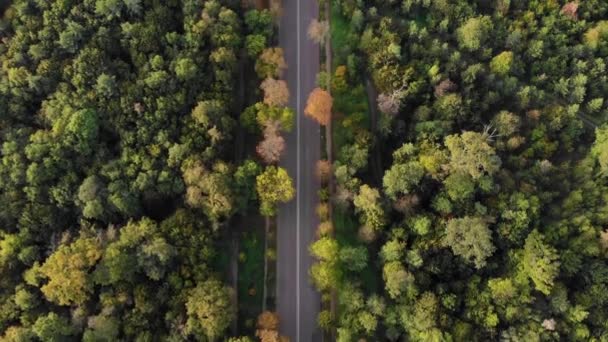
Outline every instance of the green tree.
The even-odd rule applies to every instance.
[[[420,163],[416,161],[412,161],[404,164],[394,164],[384,175],[383,180],[383,184],[385,192],[391,199],[396,199],[397,195],[411,193],[421,180],[424,175],[424,169]]]
[[[268,166],[261,174],[256,177],[256,188],[260,202],[260,211],[263,216],[274,216],[276,213],[276,205],[279,203],[284,203],[290,201],[295,195],[295,191],[292,180],[285,169],[274,166]]]
[[[482,268],[486,265],[486,259],[492,255],[496,249],[492,243],[492,239],[491,232],[485,220],[480,217],[475,217],[465,216],[465,217],[451,220],[447,222],[446,230],[445,243],[449,246],[455,254],[464,258],[466,262],[472,262],[478,270]]]
[[[394,299],[397,299],[403,294],[411,287],[414,285],[414,275],[407,271],[405,267],[401,263],[397,261],[393,261],[386,263],[383,267],[383,276],[385,283],[386,289],[390,297]]]
[[[381,204],[381,197],[379,191],[365,184],[360,187],[359,192],[354,198],[353,202],[357,212],[361,214],[363,224],[374,230],[378,230],[384,226],[386,222],[385,212]]]
[[[522,263],[523,270],[528,277],[533,281],[536,289],[546,295],[549,295],[553,286],[555,279],[558,275],[560,266],[559,257],[555,248],[545,243],[543,235],[536,230],[533,230],[526,239],[523,252]]]
[[[596,158],[600,167],[600,170],[603,175],[608,175],[608,126],[603,126],[603,127],[596,129],[596,139],[592,147],[591,151],[591,155]]]
[[[222,336],[223,331],[229,326],[235,315],[235,308],[233,308],[231,303],[232,289],[225,286],[219,281],[211,279],[200,283],[190,291],[185,305],[188,317],[186,324],[186,331],[192,334],[201,334],[212,341],[217,339]]]
[[[445,138],[445,144],[450,153],[450,158],[449,165],[451,169],[457,172],[463,172],[468,174],[474,179],[479,179],[482,175],[487,174],[492,175],[499,170],[501,163],[500,158],[496,155],[495,151],[488,143],[489,137],[484,133],[480,133],[467,131],[459,135],[451,135]]]
[[[490,67],[491,71],[498,75],[504,76],[509,74],[512,70],[513,58],[513,53],[510,51],[505,51],[493,57],[490,63]]]
[[[35,322],[32,327],[32,330],[41,341],[57,342],[70,341],[75,337],[76,331],[70,324],[70,322],[65,318],[60,316],[53,312],[51,312],[44,316],[40,316]]]
[[[102,256],[102,251],[100,243],[96,238],[86,237],[77,238],[73,243],[61,245],[40,267],[40,271],[43,277],[48,279],[47,283],[41,287],[41,290],[48,300],[60,305],[64,305],[83,304],[89,297],[93,290],[93,284],[90,272],[92,268]]]
[[[458,41],[461,48],[472,51],[477,50],[484,46],[491,34],[493,27],[491,17],[486,16],[469,18],[462,26],[458,28],[457,33]]]

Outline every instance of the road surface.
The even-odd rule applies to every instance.
[[[288,68],[284,75],[290,90],[290,107],[296,110],[296,123],[292,132],[286,135],[287,148],[281,164],[293,178],[296,189],[295,199],[279,208],[277,242],[277,310],[281,320],[280,327],[281,334],[288,337],[291,342],[321,342],[321,334],[315,321],[320,308],[320,297],[309,280],[309,269],[313,260],[308,251],[308,247],[313,240],[318,221],[315,210],[317,204],[319,184],[314,175],[315,162],[320,158],[320,126],[304,116],[303,111],[308,95],[315,86],[316,76],[319,70],[319,47],[307,38],[307,28],[311,20],[318,17],[318,6],[315,0],[283,0],[284,7],[279,29],[279,42],[284,51]]]

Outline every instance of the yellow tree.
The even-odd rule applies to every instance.
[[[102,248],[99,242],[96,238],[86,238],[80,237],[76,241],[69,245],[63,245],[56,250],[46,261],[40,268],[41,275],[49,280],[41,289],[47,299],[52,302],[62,305],[82,304],[87,300],[89,295],[93,290],[93,282],[90,278],[90,270],[102,256]]]

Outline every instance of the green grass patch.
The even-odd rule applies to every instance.
[[[239,267],[238,286],[239,310],[239,326],[241,330],[253,332],[256,317],[262,312],[263,292],[264,247],[264,240],[263,229],[257,229],[252,231],[242,233],[240,241]]]
[[[333,55],[332,66],[334,69],[339,65],[346,64],[346,58],[352,51],[350,35],[351,36],[350,24],[340,11],[339,5],[333,2],[331,14],[331,25],[330,29]]]
[[[370,124],[368,101],[363,78],[359,75],[349,75],[346,89],[342,91],[334,91],[334,112],[337,116],[336,123],[333,128],[334,145],[338,159],[341,147],[354,141],[356,131],[363,129],[367,129]],[[356,34],[351,31],[350,21],[342,15],[338,6],[334,3],[332,8],[331,29],[333,56],[333,67],[334,73],[338,66],[346,65],[348,56],[353,51],[356,40]],[[333,221],[337,239],[340,245],[358,246],[363,244],[358,239],[359,222],[353,213],[336,208],[333,215]],[[363,289],[369,293],[374,293],[378,291],[379,279],[376,262],[376,252],[374,246],[368,246],[368,258],[369,262],[367,267],[361,272],[356,275],[350,274],[346,276],[350,279],[357,279],[361,281]]]

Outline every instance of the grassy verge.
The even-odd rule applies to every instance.
[[[239,262],[238,292],[239,300],[238,317],[240,330],[241,334],[246,332],[253,333],[255,326],[255,319],[262,311],[264,255],[264,233],[263,226],[246,232],[241,233],[240,245]]]
[[[356,72],[347,71],[347,81],[345,89],[334,90],[334,111],[336,115],[336,123],[333,128],[334,148],[337,153],[336,158],[340,160],[340,149],[345,145],[352,143],[355,138],[355,132],[368,128],[370,117],[368,110],[368,101],[364,86],[364,79]],[[353,51],[353,35],[349,20],[342,15],[335,2],[332,8],[331,30],[333,57],[333,66],[334,74],[338,67],[348,64],[348,57]],[[363,244],[357,238],[359,227],[358,221],[352,212],[336,208],[334,212],[333,221],[337,239],[341,246],[350,245],[354,246]],[[368,267],[357,275],[357,279],[361,281],[362,288],[371,293],[378,291],[378,268],[375,262],[376,256],[371,254],[376,253],[375,248],[368,248],[370,253]]]
[[[347,77],[347,86],[343,89],[338,89],[334,90],[334,111],[336,114],[336,124],[333,128],[335,152],[338,152],[338,158],[341,147],[351,142],[354,138],[353,132],[359,127],[368,127],[369,123],[368,107],[368,103],[363,81],[358,75],[354,77]],[[352,43],[349,38],[352,34],[350,24],[347,20],[340,12],[338,7],[335,3],[332,7],[331,30],[333,58],[333,69],[334,73],[338,67],[347,65],[348,56],[352,51]],[[351,73],[352,76],[357,73]]]

